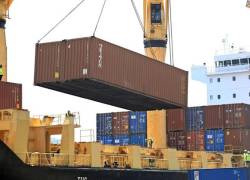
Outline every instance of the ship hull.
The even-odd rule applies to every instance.
[[[29,166],[23,163],[4,143],[0,141],[0,176],[1,180],[188,180],[188,173],[185,171],[145,170],[124,169],[90,168],[80,168],[58,167],[35,167]]]

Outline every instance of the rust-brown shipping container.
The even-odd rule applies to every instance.
[[[168,132],[168,147],[172,148],[176,148],[178,150],[187,150],[187,139],[186,132],[184,131],[171,131],[173,132]]]
[[[225,136],[224,134],[225,140],[225,150],[238,150],[242,151],[246,149],[246,150],[250,150],[250,129],[226,129],[225,132]]]
[[[35,85],[77,96],[131,110],[139,111],[183,107],[187,105],[188,72],[152,59],[145,56],[94,37],[89,37],[56,42],[37,44],[36,49],[35,76],[34,81]]]
[[[118,135],[129,135],[129,112],[115,112],[117,113],[112,113],[112,134],[113,136]]]
[[[187,150],[190,151],[204,151],[205,147],[204,135],[205,135],[204,131],[190,131],[188,132],[187,133]]]
[[[233,128],[250,128],[250,106],[246,104],[240,103],[242,104],[228,104],[223,106],[224,108],[223,114],[224,122],[224,126],[226,129]]]
[[[16,108],[21,109],[22,107],[22,85],[20,84],[11,83],[7,82],[2,82],[1,80],[0,85],[0,109],[12,109]]]
[[[224,121],[223,114],[224,108],[223,110],[223,105],[215,105],[213,106],[204,106],[205,118],[205,129],[223,129],[224,127]]]
[[[167,130],[170,131],[178,131],[185,130],[185,111],[182,107],[182,109],[171,109],[167,110]]]

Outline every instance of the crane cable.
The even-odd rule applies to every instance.
[[[140,25],[144,35],[145,37],[145,28],[143,24],[137,9],[135,4],[133,0],[131,0],[131,3],[135,12],[136,15]],[[152,48],[153,47],[149,47],[150,50],[152,55],[153,55],[154,59],[157,59],[154,51]]]
[[[174,58],[173,43],[173,39],[172,24],[172,11],[171,4],[171,0],[168,0],[169,4],[168,3],[169,11],[169,44],[170,60],[170,65],[174,66]]]
[[[105,5],[107,0],[104,0],[104,1],[100,14],[96,25],[93,33],[93,36],[95,36],[96,31],[98,27],[100,20],[104,10]]]
[[[43,36],[41,36],[43,37],[39,39],[37,43],[39,43],[46,37],[56,28],[70,15],[86,0],[81,0],[78,4],[65,15],[61,20],[57,23]]]

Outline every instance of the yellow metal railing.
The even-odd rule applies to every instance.
[[[101,156],[101,161],[105,167],[105,161],[106,162],[106,166],[107,165],[111,167],[120,168],[124,168],[129,164],[128,161],[128,155],[126,154],[118,154],[106,153],[102,153]]]
[[[142,168],[147,169],[168,169],[168,163],[169,163],[167,159],[160,159],[153,156],[152,157],[146,156],[145,156],[141,158],[141,164]]]

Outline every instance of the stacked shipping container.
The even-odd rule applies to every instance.
[[[203,106],[201,107],[191,107],[183,109],[168,110],[167,116],[168,124],[168,143],[169,147],[173,147],[178,149],[191,150],[221,151],[228,150],[238,150],[242,151],[242,150],[246,149],[250,150],[250,141],[248,140],[250,136],[250,105],[242,104],[228,104],[226,105]],[[179,138],[183,139],[183,136],[186,136],[186,147],[181,145]],[[185,122],[185,128],[180,128],[183,127],[183,122]],[[187,116],[183,116],[184,113]],[[177,125],[176,123],[180,123]]]
[[[147,128],[146,130],[147,120],[147,113],[145,112],[119,112],[115,113],[109,113],[97,114],[96,124],[97,130],[97,141],[99,141],[104,144],[122,145],[127,145],[131,144],[135,145],[146,146]]]

